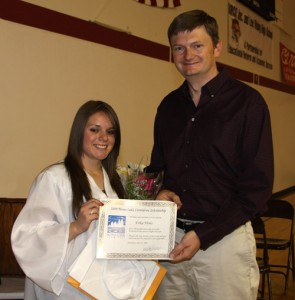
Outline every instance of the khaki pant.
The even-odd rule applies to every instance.
[[[250,221],[205,250],[199,250],[191,260],[176,264],[165,262],[160,263],[167,269],[167,273],[158,289],[157,300],[252,300],[256,299],[259,282],[259,271],[256,260],[256,245],[252,227]]]

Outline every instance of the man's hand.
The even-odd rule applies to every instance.
[[[179,210],[182,205],[182,203],[178,195],[172,191],[164,189],[159,192],[156,198],[156,200],[168,200],[173,202],[176,203],[177,207]]]
[[[170,258],[172,258],[172,263],[176,263],[184,261],[189,260],[195,255],[200,248],[201,244],[199,238],[196,233],[192,230],[185,234],[182,239],[180,243],[174,248],[170,254]]]

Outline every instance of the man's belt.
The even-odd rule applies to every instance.
[[[176,226],[181,229],[186,233],[189,231],[193,230],[199,225],[203,223],[203,221],[192,221],[186,220],[188,221],[182,221],[178,219],[177,218],[177,222]]]

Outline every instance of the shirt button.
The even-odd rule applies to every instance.
[[[191,120],[193,123],[195,120],[194,116]]]
[[[211,94],[210,97],[213,98],[214,98],[214,94]]]
[[[187,190],[185,189],[184,189],[182,190],[184,194]]]
[[[188,164],[187,165],[186,163],[185,168],[188,169]]]
[[[190,142],[190,140],[187,140],[186,143],[189,144]]]

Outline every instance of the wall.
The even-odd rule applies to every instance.
[[[63,158],[65,154],[71,122],[78,107],[88,99],[100,99],[109,102],[116,110],[120,118],[122,130],[122,146],[119,162],[125,165],[128,161],[137,162],[144,157],[148,161],[151,151],[153,122],[156,108],[164,95],[181,84],[182,80],[171,62],[150,57],[28,26],[2,19],[0,10],[0,45],[1,49],[0,64],[0,89],[1,93],[0,128],[1,143],[0,160],[0,196],[5,197],[26,197],[30,184],[38,172],[46,166]],[[175,16],[183,11],[199,8],[207,11],[218,19],[220,28],[220,35],[225,45],[223,54],[220,59],[221,63],[261,75],[280,82],[279,53],[278,42],[281,41],[295,53],[294,36],[295,24],[288,19],[287,34],[274,26],[275,42],[275,65],[273,70],[268,70],[258,66],[253,71],[253,65],[226,52],[227,36],[227,9],[228,1],[218,1],[218,10],[215,0],[201,1],[182,0],[180,7],[173,9],[154,8],[138,3],[134,0],[90,0],[86,2],[77,0],[33,0],[25,2],[34,4],[88,21],[98,23],[167,46],[166,32],[168,25]],[[294,128],[295,99],[293,94],[251,84],[263,94],[270,108],[273,129],[275,152],[275,192],[294,186],[295,173],[293,153],[295,153]],[[288,14],[295,9],[294,0],[283,0]]]

